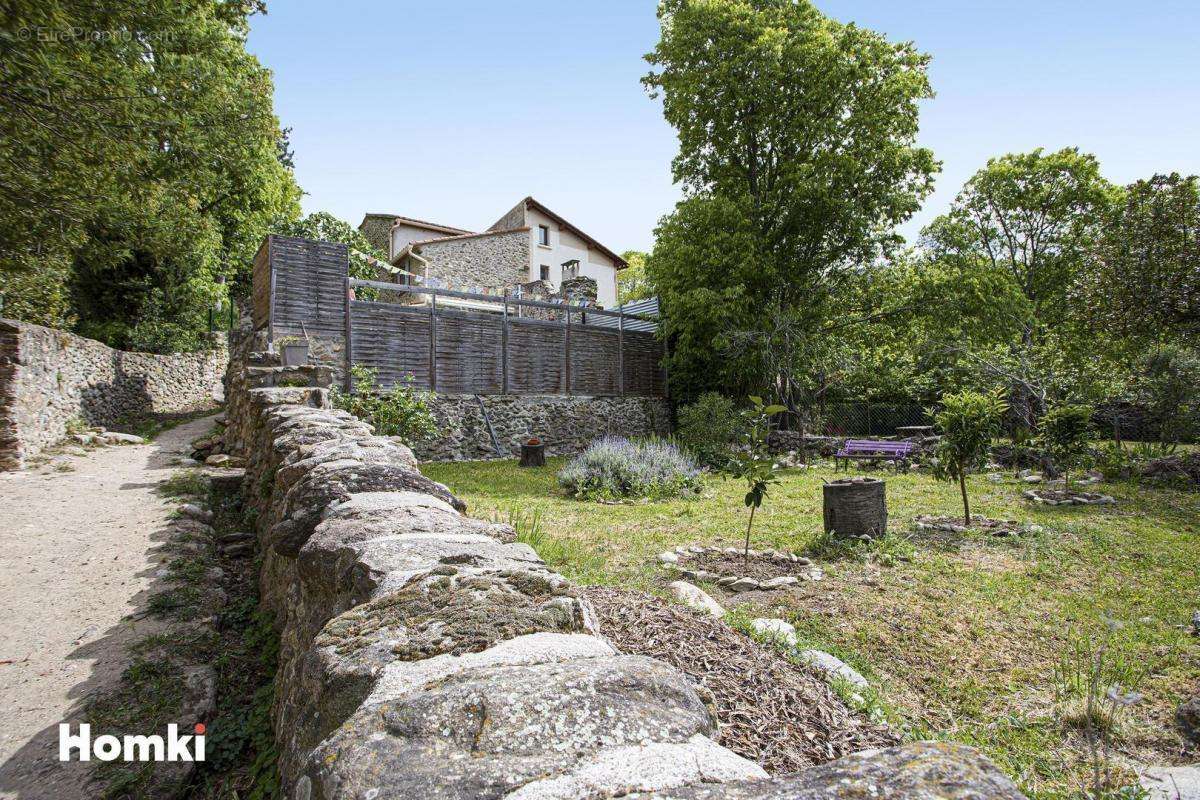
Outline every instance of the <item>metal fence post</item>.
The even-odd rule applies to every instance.
[[[570,307],[568,304],[565,308],[565,330],[564,334],[563,367],[563,371],[565,387],[565,394],[571,395],[571,369],[570,346],[571,323],[570,322]]]
[[[509,394],[509,388],[508,341],[509,339],[509,315],[507,298],[506,296],[503,303],[502,322],[502,339],[501,343],[502,351],[502,394]]]
[[[431,294],[429,320],[430,329],[429,348],[429,383],[431,391],[436,391],[436,380],[437,362],[436,351],[437,337],[436,333],[437,325],[436,306],[437,308],[437,296],[436,291]]]
[[[345,306],[345,329],[344,333],[345,339],[344,347],[345,355],[345,373],[343,381],[345,391],[349,393],[353,390],[351,373],[353,362],[352,333],[352,312],[350,296],[352,291],[351,279],[348,275],[345,280],[344,290]]]
[[[621,396],[625,395],[624,351],[624,312],[618,316],[618,391]]]

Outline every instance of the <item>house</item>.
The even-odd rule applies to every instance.
[[[388,254],[389,261],[401,270],[402,283],[415,280],[428,285],[498,294],[507,289],[537,281],[548,283],[551,292],[558,292],[564,280],[585,277],[596,281],[596,302],[603,307],[615,307],[617,300],[617,271],[628,266],[620,256],[530,196],[525,197],[485,231],[475,232],[404,216],[372,213],[365,215],[359,229],[368,240]]]

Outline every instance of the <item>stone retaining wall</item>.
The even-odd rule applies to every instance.
[[[556,455],[570,455],[581,451],[594,439],[608,434],[628,437],[665,436],[670,432],[670,409],[666,398],[642,397],[539,395],[438,395],[432,406],[441,433],[436,439],[417,445],[414,449],[422,462],[498,458],[488,426],[490,420],[504,458],[511,458],[519,452],[520,445],[534,435],[547,443],[547,452]]]
[[[183,412],[211,405],[222,396],[221,379],[229,358],[224,336],[220,336],[213,351],[160,355],[115,350],[99,342],[59,330],[8,320],[0,320],[0,469],[19,469],[33,456],[66,437],[68,422],[77,418],[91,425],[114,427],[123,420],[149,413]]]
[[[553,572],[505,525],[471,519],[462,500],[420,473],[411,452],[329,405],[328,389],[298,387],[256,388],[269,360],[249,353],[245,367],[238,358],[228,378],[226,443],[247,461],[244,491],[257,520],[263,602],[274,614],[282,636],[273,715],[285,795],[296,800],[437,798],[515,800],[593,800],[655,791],[658,798],[888,797],[1019,798],[1011,783],[976,751],[954,745],[921,744],[856,756],[799,775],[769,779],[760,767],[723,748],[708,694],[684,674],[654,659],[620,654],[593,630],[592,616],[572,585]]]

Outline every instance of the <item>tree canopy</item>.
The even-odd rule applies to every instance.
[[[719,355],[722,331],[755,328],[755,315],[771,307],[811,308],[810,326],[818,326],[826,301],[853,266],[870,262],[899,242],[893,227],[913,214],[929,191],[938,166],[929,150],[916,146],[919,100],[933,96],[926,74],[928,58],[908,43],[896,44],[874,32],[824,17],[808,0],[666,0],[660,6],[661,40],[647,58],[653,68],[643,81],[653,96],[662,96],[665,118],[677,129],[680,147],[672,169],[686,196],[657,229],[657,243],[647,265],[648,277],[659,293],[673,350],[670,365],[673,385],[684,397],[715,386],[739,389],[753,384],[751,376],[732,374]]]
[[[274,220],[297,216],[299,192],[292,175],[286,137],[273,113],[271,74],[245,48],[249,14],[263,10],[262,4],[232,0],[120,0],[100,5],[79,0],[19,1],[7,5],[0,45],[0,236],[0,271],[4,271],[3,315],[76,330],[119,347],[154,350],[186,349],[200,345],[207,308],[231,286],[240,287],[260,240]]]

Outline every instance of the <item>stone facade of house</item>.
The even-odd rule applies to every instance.
[[[391,230],[396,218],[393,214],[367,214],[358,229],[369,243],[384,253],[388,255]]]
[[[186,412],[213,405],[223,396],[221,378],[229,358],[224,334],[214,338],[213,349],[199,352],[161,355],[115,350],[99,342],[59,330],[8,320],[0,320],[0,469],[21,469],[29,459],[67,437],[68,424],[75,420],[106,427],[116,427],[123,421],[150,413]]]
[[[527,227],[507,231],[430,241],[417,247],[417,254],[428,262],[428,276],[446,281],[455,286],[509,287],[527,280],[529,250]]]

